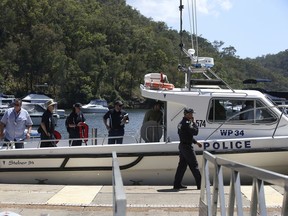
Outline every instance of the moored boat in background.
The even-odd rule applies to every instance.
[[[23,102],[25,102],[34,104],[38,104],[42,106],[46,109],[45,104],[48,100],[52,100],[53,99],[44,94],[30,93],[32,94],[29,94],[22,99]],[[58,118],[65,118],[65,110],[61,109],[60,108],[58,112],[58,105],[56,100],[56,105],[54,107],[55,116],[57,115]]]
[[[3,107],[7,107],[15,98],[15,96],[13,95],[9,95],[2,93],[0,93],[0,108]]]
[[[28,111],[29,114],[32,120],[33,124],[33,126],[37,126],[41,124],[42,116],[44,112],[46,109],[43,105],[36,103],[22,102],[22,108],[23,108]],[[56,126],[59,118],[59,115],[57,113],[53,113],[53,116],[55,123]]]
[[[88,104],[86,104],[81,107],[81,111],[84,113],[103,113],[108,111],[108,105],[106,100],[102,99],[93,99],[95,100],[91,100]]]

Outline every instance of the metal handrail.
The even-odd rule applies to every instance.
[[[52,142],[59,141],[57,145],[57,147],[75,147],[70,145],[69,141],[75,141],[79,140],[82,141],[82,146],[104,145],[108,144],[107,142],[110,137],[109,138],[107,133],[105,136],[97,137],[91,137],[85,138],[86,141],[87,139],[87,145],[84,141],[83,142],[84,138],[70,138],[72,139],[67,138],[58,140],[53,139],[49,140],[41,140],[40,137],[34,138],[26,139],[23,141],[25,150],[26,149],[37,148],[41,148],[40,147],[41,142]],[[15,148],[13,147],[15,142],[10,142],[12,143],[2,140],[0,140],[0,151],[3,150],[14,150]],[[133,135],[128,135],[127,133],[127,135],[116,137],[116,136],[112,138],[120,138],[127,139],[128,142],[124,142],[127,143],[139,143],[139,141],[137,137]],[[2,145],[7,144],[8,142],[9,146],[4,146]],[[50,147],[53,148],[55,147]]]
[[[113,215],[116,216],[125,216],[126,214],[126,202],[127,204],[126,196],[124,188],[121,174],[119,164],[117,157],[117,155],[115,151],[113,151],[112,154],[112,173],[113,193]]]
[[[203,163],[202,172],[203,176],[201,182],[201,190],[199,203],[200,207],[199,215],[209,215],[207,216],[217,215],[218,197],[220,201],[219,205],[221,214],[222,216],[226,216],[226,206],[224,196],[223,167],[231,170],[229,201],[227,209],[227,215],[233,215],[236,203],[237,215],[243,215],[243,208],[241,190],[241,178],[239,174],[252,177],[252,191],[250,207],[250,215],[257,215],[257,211],[259,210],[260,215],[267,215],[267,209],[265,199],[264,184],[266,183],[279,186],[284,189],[284,193],[281,212],[281,215],[288,215],[288,176],[243,164],[218,157],[213,156],[210,152],[204,151],[203,154]],[[213,194],[211,194],[210,185],[210,181],[209,162],[213,165],[214,169],[213,178]]]

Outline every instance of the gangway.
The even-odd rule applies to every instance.
[[[241,175],[250,176],[252,184],[252,190],[250,206],[250,215],[253,216],[259,215],[263,216],[267,216],[267,208],[265,200],[265,194],[264,185],[276,185],[282,187],[284,191],[284,194],[282,204],[281,215],[284,216],[288,215],[288,176],[269,171],[235,162],[229,160],[214,156],[210,153],[204,150],[203,157],[201,188],[199,204],[199,216],[216,216],[218,211],[223,216],[232,216],[236,211],[238,216],[243,216],[243,208],[241,190]],[[231,171],[229,198],[228,201],[228,205],[226,205],[224,197],[224,190],[223,169]],[[210,175],[211,164],[214,170],[213,175]],[[210,177],[213,177],[213,183],[210,182]],[[213,185],[213,193],[211,193],[211,185]],[[218,201],[218,196],[219,198],[219,204]]]

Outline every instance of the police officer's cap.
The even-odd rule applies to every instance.
[[[195,113],[193,109],[191,108],[185,108],[184,110],[184,114],[193,113]]]

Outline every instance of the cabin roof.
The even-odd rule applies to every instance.
[[[229,89],[216,89],[214,88],[210,89],[206,88],[202,89],[190,89],[190,91],[186,88],[175,88],[172,90],[152,90],[147,88],[143,87],[141,87],[142,92],[142,96],[153,99],[170,101],[169,100],[173,101],[172,97],[181,97],[185,96],[190,97],[211,97],[218,98],[216,97],[237,98],[261,98],[265,97],[264,94],[256,90],[235,90],[233,91]]]

